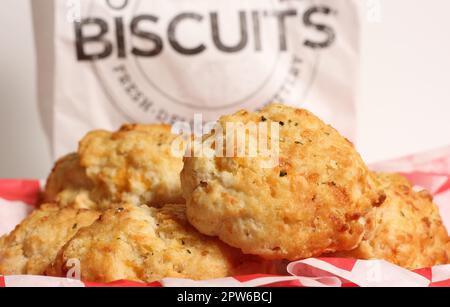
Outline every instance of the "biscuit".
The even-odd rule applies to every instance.
[[[88,210],[68,208],[60,208],[55,205],[45,205],[33,212],[10,234],[3,237],[0,241],[0,275],[42,275],[47,267],[54,259],[61,247],[80,229],[93,223],[100,216],[97,212]]]
[[[97,205],[91,198],[90,192],[93,187],[91,180],[86,175],[85,169],[81,167],[79,157],[77,153],[73,153],[64,157],[57,161],[52,171],[47,180],[42,199],[42,203],[56,203],[62,207],[71,207],[81,209],[96,209]]]
[[[118,132],[112,133],[105,131],[95,131],[88,134],[80,143],[79,149],[80,165],[85,169],[87,177],[93,182],[94,186],[92,193],[93,197],[104,210],[109,208],[110,203],[131,203],[137,205],[145,204],[156,206],[168,203],[183,203],[179,174],[183,166],[182,157],[171,154],[172,142],[178,137],[171,133],[171,127],[164,125],[124,125]],[[103,204],[106,199],[106,208]]]
[[[204,155],[193,155],[184,159],[185,163],[181,176],[184,197],[187,202],[187,216],[192,225],[206,235],[217,236],[226,243],[241,249],[244,253],[258,255],[268,259],[285,259],[293,260],[317,256],[326,252],[354,249],[362,240],[365,230],[365,217],[373,207],[383,202],[383,195],[377,190],[374,178],[351,143],[308,111],[275,104],[255,113],[241,111],[233,115],[222,117],[212,134],[203,138]],[[265,126],[279,125],[279,136],[269,131],[267,143],[279,139],[279,160],[274,168],[266,168],[267,157],[259,150],[256,156],[222,156],[224,152],[215,141],[206,143],[220,135],[217,131],[227,131],[227,123],[255,124]],[[246,150],[250,153],[249,140],[259,138],[254,132],[246,132]],[[212,156],[207,154],[208,150],[216,152]]]
[[[387,198],[383,205],[369,214],[367,219],[370,230],[366,233],[365,237],[359,247],[353,251],[337,253],[333,257],[349,257],[359,259],[382,259],[409,269],[416,269],[430,267],[450,262],[448,253],[450,245],[449,237],[441,219],[437,206],[433,204],[432,197],[427,191],[416,192],[406,178],[395,174],[379,174],[378,178],[382,187],[386,191]]]
[[[6,242],[6,238],[7,236],[5,235],[3,236],[1,236],[0,239],[0,250],[3,250],[4,249],[6,245],[5,246]]]
[[[258,258],[245,256],[237,249],[228,246],[216,239],[205,236],[197,232],[187,221],[185,214],[185,205],[167,205],[161,208],[129,205],[123,207],[106,211],[98,221],[91,226],[81,230],[59,253],[55,261],[47,270],[47,274],[51,276],[67,276],[71,271],[74,260],[79,261],[79,269],[81,280],[95,282],[110,282],[118,280],[129,280],[147,282],[155,281],[170,277],[175,278],[187,278],[197,280],[208,279],[259,272],[264,273],[272,269],[271,263],[265,262]]]

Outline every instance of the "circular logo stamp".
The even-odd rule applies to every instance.
[[[254,109],[273,101],[295,103],[303,100],[314,80],[321,50],[332,45],[335,39],[335,34],[330,21],[336,13],[330,8],[310,0],[299,1],[266,0],[248,1],[236,0],[220,1],[198,0],[180,0],[176,1],[162,0],[91,0],[87,7],[87,14],[76,26],[76,40],[78,61],[89,60],[111,103],[131,121],[147,122],[154,121],[173,122],[179,120],[191,120],[194,113],[202,113],[206,120],[213,120],[222,114],[242,108]]]

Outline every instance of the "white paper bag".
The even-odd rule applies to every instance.
[[[352,139],[355,133],[355,102],[359,57],[359,28],[357,4],[350,0],[121,0],[56,0],[52,1],[33,1],[40,75],[40,101],[43,118],[48,134],[52,139],[54,157],[76,150],[77,141],[89,130],[98,128],[115,129],[125,122],[163,122],[172,123],[182,120],[191,121],[195,114],[201,114],[205,121],[215,120],[218,116],[244,108],[252,110],[274,101],[310,109]]]

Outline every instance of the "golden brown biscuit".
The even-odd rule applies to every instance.
[[[281,105],[270,105],[259,112],[253,113],[242,111],[230,116],[223,117],[218,121],[226,132],[226,123],[235,122],[272,125],[279,125],[279,161],[274,168],[263,168],[267,159],[261,156],[259,151],[257,157],[221,157],[217,154],[212,157],[186,157],[181,177],[184,196],[187,202],[187,215],[191,224],[203,233],[212,236],[217,236],[226,243],[242,249],[244,253],[259,255],[269,259],[286,258],[292,260],[316,256],[328,251],[350,250],[356,247],[361,241],[365,231],[365,217],[373,207],[383,202],[383,197],[376,189],[373,177],[352,144],[331,127],[306,110],[296,109]],[[216,142],[212,142],[208,149],[218,151]],[[215,137],[214,133],[203,139],[204,143]],[[269,133],[269,141],[277,138],[275,134]],[[246,133],[249,137],[258,138],[254,133]]]
[[[130,203],[138,205],[145,204],[158,206],[167,203],[180,203],[184,202],[181,191],[179,175],[183,165],[182,158],[172,155],[171,149],[172,143],[177,136],[172,134],[170,126],[162,125],[125,125],[118,132],[112,133],[105,131],[95,131],[88,134],[80,143],[79,149],[80,163],[94,184],[93,197],[104,208],[102,200],[106,200],[106,210],[111,203]]]
[[[81,167],[78,154],[74,153],[66,156],[57,161],[52,171],[47,180],[44,192],[42,203],[56,203],[62,207],[72,207],[80,209],[94,209],[98,206],[91,198],[90,192],[93,187],[91,180],[87,177],[85,169]]]
[[[449,236],[442,222],[437,206],[433,204],[431,195],[427,191],[415,192],[406,178],[400,175],[390,174],[379,174],[378,178],[382,187],[386,191],[387,198],[383,205],[368,215],[368,224],[370,231],[367,232],[363,241],[357,249],[349,252],[336,253],[334,257],[348,257],[360,259],[383,259],[409,269],[416,269],[450,263],[448,252],[450,244]]]
[[[35,275],[39,275],[43,274],[46,268],[54,259],[61,247],[80,229],[93,223],[100,216],[97,212],[88,210],[68,208],[60,208],[55,205],[43,205],[40,209],[36,210],[29,216],[10,234],[4,237],[0,240],[0,275],[21,275],[26,274]]]
[[[6,236],[6,235],[2,236],[0,238],[0,250],[3,250],[5,248]]]
[[[273,268],[270,263],[264,262],[256,257],[243,256],[239,250],[228,246],[216,239],[205,236],[197,232],[187,221],[185,214],[185,205],[167,205],[159,209],[145,206],[124,205],[124,207],[106,211],[98,221],[91,226],[81,230],[59,253],[55,262],[47,269],[47,274],[53,276],[66,276],[75,261],[79,261],[80,276],[82,280],[96,282],[109,282],[122,279],[147,282],[159,280],[166,277],[183,278],[198,280],[259,272],[264,273]]]

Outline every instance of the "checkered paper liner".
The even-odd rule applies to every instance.
[[[377,286],[450,287],[450,265],[446,265],[412,271],[407,270],[382,260],[371,260],[367,261],[350,259],[330,258],[313,258],[289,263],[287,269],[289,276],[256,275],[232,277],[206,281],[198,281],[168,278],[160,281],[148,284],[128,281],[119,281],[108,284],[100,284],[62,278],[39,276],[0,276],[0,287],[23,287],[32,286],[55,287],[96,287],[100,286],[117,287],[286,287],[358,287]],[[428,189],[434,196],[447,229],[450,229],[450,146],[440,150],[418,155],[414,155],[391,161],[375,164],[371,166],[375,171],[399,172],[407,177],[417,186]],[[30,213],[37,201],[42,182],[34,180],[0,180],[0,235],[8,233]]]

